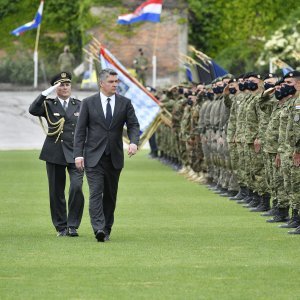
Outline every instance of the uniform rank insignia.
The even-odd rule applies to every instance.
[[[60,114],[58,113],[53,113],[54,116],[60,116]]]
[[[294,117],[294,121],[297,122],[300,120],[300,115],[298,114],[297,113]]]
[[[75,111],[74,116],[78,117],[79,116],[79,112],[76,112]]]

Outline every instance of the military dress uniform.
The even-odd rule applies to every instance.
[[[58,98],[53,99],[47,98],[41,94],[33,102],[30,106],[29,111],[32,115],[45,118],[48,124],[48,132],[40,154],[40,159],[46,161],[46,166],[49,186],[50,206],[52,221],[57,231],[63,235],[67,235],[67,229],[77,229],[80,224],[83,212],[84,204],[84,196],[82,190],[83,174],[76,169],[73,154],[73,144],[75,128],[80,110],[81,101],[73,98],[69,98],[68,106],[65,110]],[[52,86],[59,82],[68,82],[69,73],[62,72],[51,81]],[[66,174],[66,168],[70,178],[70,185],[68,203],[68,213],[67,213],[65,196]]]

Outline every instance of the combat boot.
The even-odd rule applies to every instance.
[[[223,185],[219,184],[218,183],[217,188],[214,192],[216,194],[222,194],[228,191],[227,190],[227,189],[222,187],[222,186]]]
[[[288,234],[300,234],[300,226],[299,226],[293,231],[288,231]]]
[[[253,195],[252,200],[248,205],[248,209],[249,207],[251,212],[251,209],[256,208],[259,206],[262,201],[262,195],[261,197],[258,193],[254,193],[254,197]]]
[[[253,199],[254,201],[254,194],[253,190],[249,189],[248,190],[248,195],[243,199],[244,203],[249,204]],[[249,206],[244,206],[247,207]]]
[[[272,202],[272,208],[268,211],[262,214],[260,215],[264,217],[274,216],[276,212],[277,208],[276,208],[278,201],[275,197]]]
[[[226,194],[227,194],[227,196],[229,199],[234,197],[234,196],[238,194],[238,191],[230,190],[228,190]]]
[[[289,220],[289,207],[285,207],[287,208],[278,208],[276,212],[276,213],[272,219],[266,220],[266,222],[271,223],[284,222],[288,222]]]
[[[299,211],[297,209],[293,209],[292,212],[292,216],[290,220],[290,221],[285,224],[279,225],[280,228],[298,228],[296,227],[300,226],[300,220]]]
[[[262,212],[270,210],[270,195],[271,194],[267,193],[262,196],[261,197],[261,201],[259,205],[257,207],[253,208],[250,209],[251,212]]]
[[[239,191],[238,194],[233,197],[230,198],[230,200],[241,200],[246,197],[247,193],[247,187],[243,186],[241,186]]]

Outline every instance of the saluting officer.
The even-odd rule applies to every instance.
[[[53,224],[58,232],[56,236],[78,236],[77,230],[80,224],[83,212],[84,204],[84,198],[82,190],[83,176],[83,172],[79,172],[76,168],[73,156],[73,144],[75,128],[79,114],[81,102],[77,99],[71,98],[71,74],[67,72],[61,72],[52,78],[51,83],[51,87],[41,93],[30,106],[29,111],[32,115],[45,118],[48,124],[48,131],[39,159],[46,161],[46,166],[48,178],[51,215]],[[67,212],[65,195],[66,179],[66,168],[69,174],[70,182],[68,205],[68,214]],[[55,99],[47,98],[55,89],[57,96]]]

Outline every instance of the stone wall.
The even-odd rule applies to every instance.
[[[152,57],[155,52],[157,59],[157,85],[162,86],[177,83],[183,79],[184,75],[182,71],[182,66],[178,59],[180,53],[186,54],[187,50],[187,14],[185,9],[170,8],[164,7],[163,10],[160,23],[141,22],[127,26],[116,24],[116,18],[112,17],[113,22],[108,27],[106,21],[103,25],[93,29],[91,33],[117,57],[126,68],[133,68],[133,60],[138,54],[138,49],[142,48],[145,56],[149,59],[149,67],[147,73],[147,84],[152,85]],[[114,12],[106,8],[94,7],[91,12],[100,18],[102,18],[109,13],[112,16],[120,15],[120,10],[116,8]],[[128,8],[128,13],[134,10],[134,8]],[[132,1],[126,1],[126,5],[130,5]],[[138,1],[134,1],[136,6]],[[124,13],[124,7],[121,12]]]

